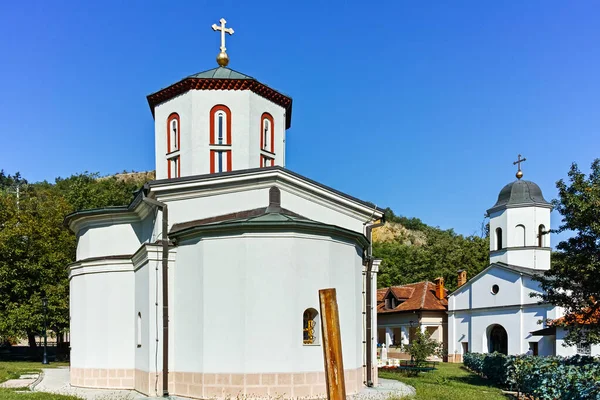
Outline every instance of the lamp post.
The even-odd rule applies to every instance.
[[[47,357],[47,308],[48,302],[46,297],[45,296],[42,300],[44,315],[44,329],[43,333],[44,339],[44,344],[43,357],[42,364],[46,365],[49,364]]]

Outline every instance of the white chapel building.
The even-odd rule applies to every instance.
[[[546,325],[546,319],[553,320],[563,316],[562,309],[546,303],[540,304],[540,298],[530,297],[530,293],[543,293],[539,282],[533,279],[535,275],[542,274],[550,268],[551,250],[549,229],[552,205],[545,200],[539,186],[533,182],[522,180],[523,172],[519,169],[516,181],[511,182],[500,191],[496,204],[488,210],[490,234],[490,265],[480,273],[467,281],[465,271],[459,271],[457,289],[448,295],[448,361],[461,362],[466,352],[488,353],[495,352],[514,355],[520,354],[553,355],[600,354],[600,346],[564,346],[565,329]],[[522,160],[519,155],[519,165]]]
[[[383,217],[383,210],[286,169],[286,131],[291,125],[292,99],[249,76],[227,68],[228,58],[224,48],[224,34],[233,32],[221,25],[212,27],[223,34],[218,67],[185,78],[147,97],[155,122],[156,180],[146,184],[128,206],[78,211],[66,217],[65,222],[78,237],[76,261],[70,265],[71,385],[80,387],[130,389],[149,395],[176,395],[193,398],[254,397],[323,397],[325,393],[323,350],[321,343],[318,289],[333,288],[337,291],[347,394],[358,393],[366,384],[377,383],[376,356],[376,278],[377,262],[370,257],[370,231]]]

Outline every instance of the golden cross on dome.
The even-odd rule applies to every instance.
[[[513,162],[513,165],[517,165],[518,163],[518,170],[516,174],[517,179],[521,179],[523,175],[523,173],[521,170],[521,163],[527,160],[525,159],[527,158],[520,158],[522,157],[520,153],[518,156],[518,160]]]
[[[219,22],[220,22],[220,26],[216,24],[211,25],[214,31],[221,31],[221,44],[220,49],[221,51],[217,57],[217,61],[219,65],[223,67],[227,65],[229,61],[228,56],[226,53],[225,40],[225,35],[226,33],[230,35],[234,34],[234,30],[231,28],[224,28],[227,21],[222,17]]]

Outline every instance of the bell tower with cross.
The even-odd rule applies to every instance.
[[[522,179],[524,175],[520,165],[526,160],[520,153],[513,165],[517,165],[516,180],[503,187],[499,194],[496,203],[486,212],[489,218],[490,236],[490,263],[501,262],[512,265],[535,269],[545,270],[550,268],[550,215],[552,206],[543,196],[541,189],[536,183]]]
[[[228,67],[230,61],[225,40],[233,37],[234,31],[225,19],[221,18],[218,23],[212,24],[211,29],[219,34],[219,52],[216,59],[218,66],[186,77],[147,97],[155,122],[156,179],[175,179],[193,175],[217,174],[240,170],[279,166],[286,167],[285,156],[286,131],[291,126],[292,99],[252,77]]]

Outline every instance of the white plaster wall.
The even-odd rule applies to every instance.
[[[239,91],[233,90],[192,90],[155,107],[155,119],[156,173],[157,180],[167,178],[166,145],[166,122],[169,115],[175,111],[180,115],[181,125],[181,176],[188,176],[210,173],[210,138],[210,111],[215,105],[224,104],[231,110],[232,154],[232,169],[236,170],[260,167],[259,157],[261,124],[260,117],[266,111],[273,116],[275,127],[275,165],[283,165],[285,128],[285,109],[248,90]]]
[[[472,304],[471,303],[471,286],[470,284],[462,288],[460,292],[456,292],[449,296],[448,301],[448,309],[449,311],[466,309],[471,308]]]
[[[134,306],[134,275],[133,270],[122,272],[83,273],[71,277],[70,283],[71,327],[71,367],[78,368],[105,368],[130,369],[134,367],[135,331]],[[119,265],[114,264],[116,268],[123,267],[127,268],[132,266],[130,262],[124,261]]]
[[[463,312],[450,313],[448,317],[448,354],[463,354],[462,346],[461,342],[470,342],[470,325],[471,317],[469,312]],[[468,350],[473,351],[473,350],[470,346]]]
[[[193,101],[191,92],[186,92],[163,103],[155,107],[155,159],[156,179],[165,179],[168,177],[167,152],[167,120],[170,114],[174,112],[178,113],[180,118],[180,152],[181,172],[182,176],[189,175],[193,172],[192,164],[194,161],[194,142],[193,137],[198,134],[192,125],[193,117],[192,109]],[[206,133],[206,138],[208,141],[208,133]],[[208,154],[206,158],[208,161]]]
[[[521,300],[521,284],[519,275],[509,271],[499,268],[491,268],[487,273],[476,280],[471,285],[473,303],[471,307],[475,308],[505,306],[508,305],[520,304]],[[496,295],[492,294],[491,289],[494,284],[499,285],[499,291]],[[532,302],[529,298],[526,302]]]
[[[550,229],[550,209],[539,207],[517,207],[495,212],[490,215],[490,251],[496,252],[490,255],[490,262],[503,262],[509,264],[544,270],[550,268],[550,235],[544,235],[543,240],[544,248],[538,248],[538,229],[540,224],[544,225],[546,229]],[[506,250],[497,252],[496,230],[499,226],[502,230],[502,243]],[[520,225],[525,227],[524,243]]]
[[[99,257],[113,255],[125,255],[132,254],[140,247],[140,237],[141,233],[139,224],[123,223],[107,218],[107,223],[104,225],[97,225],[87,228],[81,229],[78,233],[78,242],[76,254],[76,259],[81,260],[93,257]]]
[[[294,233],[274,235],[268,234],[244,234],[239,236],[206,238],[198,242],[191,241],[180,244],[175,279],[175,291],[180,294],[173,312],[173,322],[177,346],[174,350],[174,362],[178,371],[228,372],[239,373],[320,371],[323,367],[321,345],[305,346],[302,342],[302,314],[307,307],[319,310],[318,289],[336,287],[342,334],[344,365],[348,370],[363,366],[362,343],[362,257],[355,245],[325,237],[315,237]]]
[[[155,267],[156,261],[145,261],[141,266],[136,266],[135,279],[135,295],[134,318],[136,319],[135,330],[136,345],[135,350],[135,369],[146,371],[154,370],[154,359],[151,358],[154,354],[156,344],[154,340],[150,340],[156,336],[151,333],[151,327],[156,327],[155,309],[154,304],[155,291],[151,294],[150,290],[151,280],[154,284],[155,279],[151,279],[150,273],[154,271]],[[139,312],[142,316],[141,337],[141,347],[137,346],[138,331],[137,322],[137,315]]]
[[[159,196],[158,200],[167,202],[169,209],[169,226],[179,223],[263,207],[268,207],[269,188],[275,185],[281,189],[281,206],[307,218],[324,223],[339,226],[357,232],[364,233],[364,220],[353,214],[345,214],[339,207],[323,202],[314,197],[280,184],[275,183],[252,189],[221,192],[202,192],[190,193],[186,199],[164,199]],[[161,213],[158,214],[154,227],[153,238],[158,238],[162,229]]]

